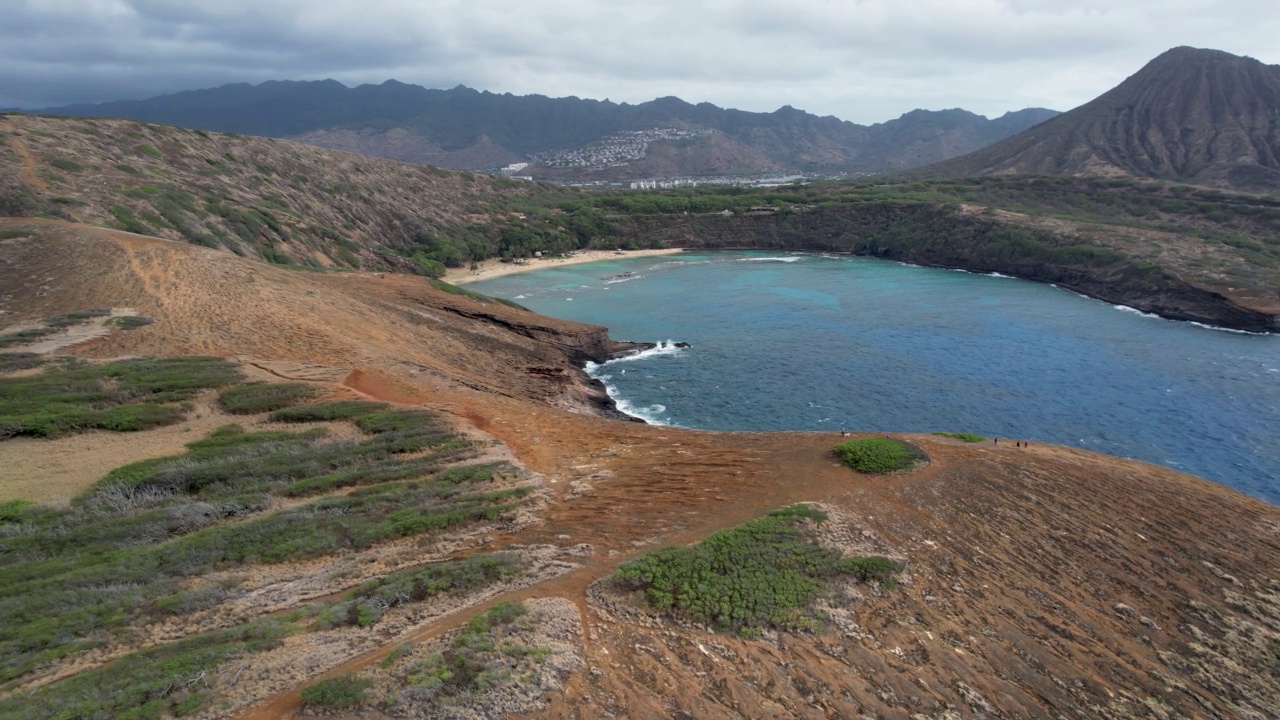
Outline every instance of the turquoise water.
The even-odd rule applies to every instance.
[[[718,430],[875,430],[916,432],[950,430],[1058,443],[1157,463],[1209,478],[1273,503],[1280,503],[1280,336],[1249,335],[1159,319],[1036,283],[852,257],[723,252],[639,258],[547,269],[474,283],[473,290],[512,299],[543,314],[607,326],[615,339],[688,341],[690,349],[667,348],[588,370],[608,385],[621,409],[652,422]]]

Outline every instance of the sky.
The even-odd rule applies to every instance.
[[[913,109],[963,108],[992,117],[1027,106],[1069,110],[1110,89],[1163,51],[1179,45],[1218,49],[1280,65],[1280,11],[1273,0],[806,0],[802,2],[744,0],[6,0],[0,23],[0,107],[39,108],[73,103],[133,99],[236,82],[335,79],[348,85],[396,80],[436,88],[464,85],[486,91],[591,98],[636,103],[668,95],[752,111],[772,111],[784,105],[865,124],[887,121]]]

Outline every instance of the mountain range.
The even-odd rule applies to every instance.
[[[1011,171],[1163,177],[1225,184],[1273,178],[1266,68],[1194,50],[1127,81],[1145,111],[1100,103],[1029,130],[1032,139],[983,165],[972,157],[928,170],[1000,174],[918,182],[876,181],[668,192],[592,191],[372,158],[281,140],[119,120],[0,114],[0,217],[0,275],[0,700],[0,717],[568,717],[1255,718],[1280,716],[1280,508],[1175,470],[1074,448],[951,432],[717,432],[618,421],[606,387],[581,369],[634,348],[601,328],[547,317],[448,283],[395,270],[475,272],[468,260],[627,247],[842,252],[1045,281],[1137,310],[1244,330],[1280,332],[1280,198],[1123,177],[1013,177]],[[717,162],[717,154],[685,152],[709,142],[727,158],[751,133],[676,125],[628,131],[648,162]],[[839,463],[835,443],[903,450],[911,465],[886,476]],[[1053,151],[1098,158],[1077,163],[1032,162]],[[499,133],[477,128],[483,151],[499,147]],[[1229,432],[1231,423],[1210,418],[1205,433]],[[1185,132],[1157,143],[1178,116]],[[908,147],[907,131],[885,146]]]
[[[483,92],[461,86],[443,91],[393,81],[350,88],[332,80],[228,85],[141,100],[50,108],[38,112],[51,115],[116,117],[207,130],[292,139],[316,146],[456,169],[493,169],[515,163],[529,163],[517,173],[554,181],[611,181],[657,177],[803,173],[860,175],[902,171],[932,177],[1004,174],[1136,177],[1270,193],[1280,191],[1280,67],[1216,50],[1178,47],[1161,54],[1115,88],[1067,113],[1035,108],[1012,112],[992,120],[961,109],[912,111],[896,119],[867,127],[785,106],[771,113],[754,113],[666,97],[635,105],[597,100]]]
[[[35,112],[54,115],[114,117],[214,131],[293,139],[317,146],[457,169],[488,169],[525,161],[533,165],[526,171],[540,179],[577,180],[689,175],[808,172],[831,173],[874,173],[918,167],[967,153],[1014,135],[1057,115],[1056,111],[1037,108],[1011,112],[993,120],[964,110],[912,111],[893,121],[867,126],[784,107],[771,113],[754,113],[666,97],[635,105],[569,97],[521,96],[483,92],[460,86],[448,90],[430,89],[394,81],[349,88],[336,81],[269,81],[258,85],[234,84],[131,101],[49,108]]]
[[[1219,51],[1180,47],[1164,52],[1118,86],[1090,102],[988,148],[927,168],[929,174],[963,176],[999,174],[1132,176],[1272,193],[1280,190],[1280,67]]]

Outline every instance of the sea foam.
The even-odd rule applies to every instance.
[[[607,393],[619,411],[629,416],[637,418],[654,425],[670,425],[659,417],[668,409],[660,404],[645,406],[637,405],[620,396],[617,387],[610,382],[613,376],[605,371],[608,366],[658,357],[677,355],[683,352],[685,348],[678,346],[674,339],[657,343],[654,347],[639,351],[601,363],[589,361],[583,366],[587,375],[603,383]],[[620,368],[620,373],[625,374],[625,368]]]
[[[802,256],[787,256],[785,257],[753,257],[741,258],[737,261],[744,262],[777,262],[792,263],[802,261]]]

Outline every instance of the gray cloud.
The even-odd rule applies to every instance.
[[[666,95],[765,112],[786,104],[863,123],[880,122],[916,108],[962,107],[991,116],[1030,105],[1069,109],[1112,87],[1160,52],[1177,45],[1209,47],[1280,63],[1280,15],[1267,0],[810,0],[802,5],[761,0],[616,0],[606,3],[583,0],[228,0],[198,3],[182,0],[18,0],[0,25],[0,106],[34,107],[141,97],[232,82],[333,78],[349,84],[396,79],[438,88],[462,84],[497,92],[538,93],[639,102]]]

